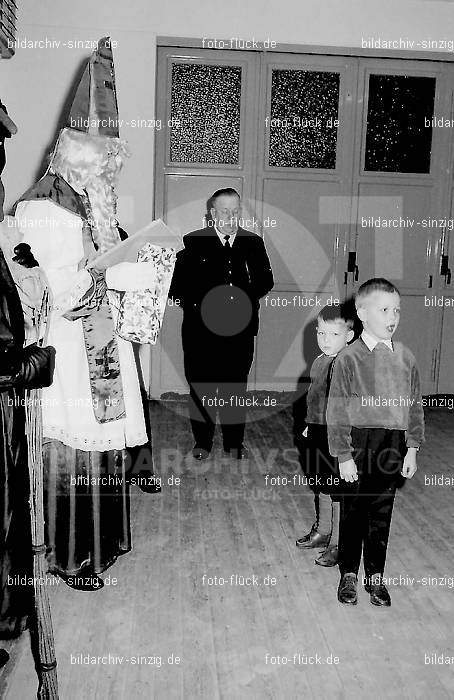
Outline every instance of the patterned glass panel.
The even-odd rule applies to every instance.
[[[337,126],[339,93],[339,73],[296,70],[273,70],[272,75],[271,102],[271,116],[266,125],[270,130],[269,165],[279,167],[312,168],[334,169],[336,165]]]
[[[406,173],[429,173],[432,137],[431,120],[433,116],[436,78],[394,75],[370,75],[369,80],[369,92],[365,164],[365,171],[382,171]]]
[[[242,69],[238,67],[221,65],[175,63],[172,67],[171,112],[170,159],[173,162],[225,164],[239,164],[241,87]]]

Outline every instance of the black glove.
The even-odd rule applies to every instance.
[[[20,243],[15,247],[13,251],[16,255],[11,259],[16,263],[28,268],[39,266],[39,264],[34,257],[34,256],[29,245],[25,243]]]
[[[15,379],[15,383],[26,388],[38,388],[50,386],[52,382],[55,365],[55,348],[49,346],[42,348],[34,344],[24,347],[21,367],[18,374]]]

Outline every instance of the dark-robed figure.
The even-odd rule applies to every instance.
[[[43,349],[32,344],[24,348],[24,318],[20,298],[8,265],[14,266],[5,242],[8,238],[1,233],[9,230],[5,221],[0,226],[0,469],[0,638],[10,638],[19,635],[26,626],[26,619],[32,608],[32,564],[26,429],[25,424],[25,402],[24,389],[51,385],[55,350],[49,347]],[[28,267],[33,264],[32,257],[21,247],[15,251],[15,263]],[[3,135],[0,141],[0,174],[5,164]],[[4,218],[3,211],[4,191],[0,180],[0,223]],[[7,660],[7,654],[3,653],[0,663]],[[1,247],[5,245],[5,255]]]

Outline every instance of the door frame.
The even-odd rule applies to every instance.
[[[298,60],[303,56],[315,64],[322,61],[328,66],[331,58],[346,58],[346,68],[357,62],[357,83],[353,91],[355,101],[367,95],[365,84],[369,69],[377,68],[377,58],[381,65],[380,73],[405,74],[405,69],[412,68],[412,74],[428,75],[427,61],[433,64],[432,69],[437,78],[450,86],[450,90],[437,90],[434,108],[434,116],[445,109],[447,101],[454,99],[454,55],[440,52],[412,52],[406,51],[317,46],[278,44],[274,49],[205,49],[202,40],[190,38],[157,37],[157,56],[164,49],[170,50],[174,58],[202,61],[202,57],[233,65],[240,62],[243,55],[250,53],[259,53],[258,70],[260,81],[248,75],[248,84],[253,93],[252,108],[256,122],[267,108],[267,76],[262,63],[273,61],[274,56],[282,61],[282,65],[299,67]],[[165,174],[186,174],[207,172],[207,165],[172,168],[166,159],[168,133],[165,141],[156,134],[155,138],[154,217],[161,216],[166,207]],[[358,199],[357,192],[361,182],[370,175],[360,168],[365,145],[364,141],[367,100],[363,102],[361,117],[359,110],[354,110],[355,116],[351,126],[355,148],[351,158],[351,173],[350,188],[352,209]],[[452,181],[452,166],[448,157],[453,155],[454,139],[450,139],[450,145],[436,161],[439,175],[444,172],[441,185],[437,190],[439,211],[443,210],[449,216],[454,185]],[[344,262],[349,251],[356,251],[357,227],[354,211],[348,225],[340,224],[337,236],[337,245]],[[268,171],[273,171],[274,176],[285,178],[288,173],[279,173],[280,169],[262,167],[264,162],[259,166],[251,166],[256,176],[251,178],[247,193],[243,192],[243,198],[257,203],[257,197],[261,195],[259,183]],[[163,88],[162,81],[168,81],[169,64],[166,72],[156,70],[156,116],[167,124],[168,100],[162,100]],[[263,157],[266,152],[266,135],[259,129],[254,133],[244,134],[242,140],[255,145],[257,158]],[[431,248],[431,273],[436,281],[442,252],[441,234],[433,237]],[[156,346],[151,374],[152,397],[159,397],[162,392],[159,379],[160,369],[159,350]],[[437,391],[438,385],[440,351],[432,362],[433,390]],[[428,174],[399,174],[400,182],[406,177],[408,185],[428,178]],[[442,314],[434,325],[434,339],[441,343]],[[354,293],[356,286],[353,276],[349,274],[344,296]],[[218,168],[211,165],[209,169],[210,174],[224,176],[226,167]],[[369,177],[376,181],[390,177],[390,173],[373,173]],[[356,133],[356,122],[362,118],[362,130],[360,138]],[[241,170],[241,165],[227,167],[233,174]],[[306,173],[317,180],[317,171],[310,169]],[[262,221],[261,210],[256,212],[258,221]],[[156,172],[164,161],[164,172]],[[252,367],[251,372],[252,385],[255,373]],[[249,132],[251,123],[247,122],[246,128]],[[293,59],[291,54],[298,54],[298,58]],[[339,111],[341,104],[341,92],[339,98]],[[448,107],[452,112],[452,101]],[[331,172],[336,176],[337,168]],[[451,234],[448,245],[453,239]]]
[[[354,47],[279,43],[275,42],[277,46],[270,48],[256,48],[240,49],[254,52],[267,53],[280,52],[278,53],[319,54],[337,56],[394,59],[399,59],[423,61],[438,61],[446,63],[454,63],[454,54],[450,51],[439,51],[435,52],[429,51],[417,51],[402,49],[381,49]],[[214,41],[210,36],[200,39],[192,37],[176,37],[161,35],[156,37],[156,45],[179,48],[204,48],[204,41]],[[230,38],[216,38],[217,43],[228,45],[231,40]],[[212,51],[224,51],[226,48],[213,48]]]

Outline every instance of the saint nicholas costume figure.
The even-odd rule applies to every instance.
[[[16,204],[15,218],[23,241],[29,245],[47,279],[51,294],[48,341],[57,350],[54,383],[43,391],[44,490],[49,569],[75,588],[93,590],[103,586],[100,574],[131,548],[126,449],[149,444],[133,344],[119,336],[116,330],[119,301],[123,293],[152,288],[156,280],[156,266],[151,262],[122,262],[103,270],[96,269],[96,258],[119,244],[115,188],[123,162],[128,153],[126,143],[119,138],[114,66],[108,37],[99,42],[89,61],[75,95],[67,127],[61,131],[46,173]]]

